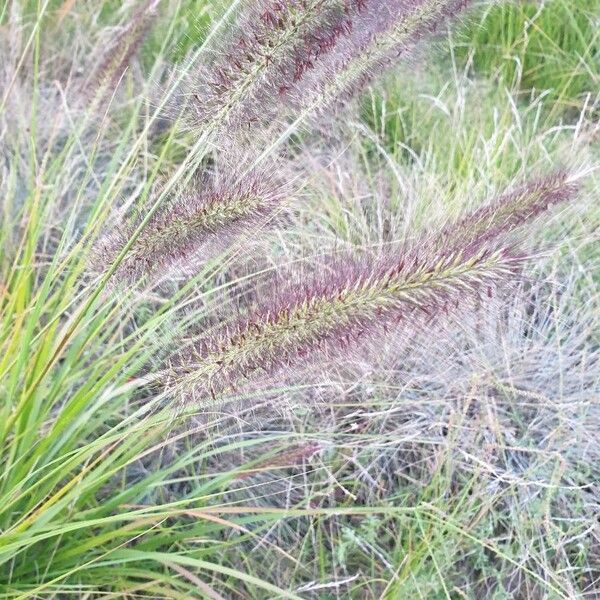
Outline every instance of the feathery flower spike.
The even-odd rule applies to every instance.
[[[258,100],[266,98],[265,83],[272,73],[279,73],[282,62],[295,53],[294,49],[303,44],[311,33],[334,8],[344,5],[343,0],[269,0],[253,4],[240,16],[234,30],[233,38],[224,51],[219,52],[216,61],[205,69],[198,69],[191,85],[191,95],[193,99],[194,123],[208,129],[239,126],[256,118],[265,107]]]
[[[154,215],[134,243],[115,274],[118,279],[133,281],[144,275],[152,276],[180,268],[184,270],[197,260],[207,260],[226,249],[233,239],[265,224],[290,193],[290,187],[280,183],[263,171],[251,173],[243,177],[232,171],[220,178],[215,175],[206,176],[187,191],[181,192],[176,201],[168,205]],[[113,232],[100,240],[96,250],[97,262],[109,265],[124,247],[138,223],[139,219]]]
[[[483,250],[468,253],[454,252],[423,259],[415,252],[382,258],[377,261],[349,262],[337,265],[331,274],[316,277],[307,283],[291,287],[287,292],[271,298],[245,319],[215,334],[175,368],[175,377],[185,388],[214,396],[235,390],[247,380],[255,380],[274,375],[283,370],[292,370],[316,359],[328,360],[378,333],[384,333],[391,325],[401,321],[408,326],[420,319],[428,320],[477,298],[491,287],[512,279],[522,260],[507,249]]]
[[[106,95],[112,92],[131,60],[138,50],[158,13],[158,6],[162,0],[148,0],[134,13],[128,25],[109,48],[104,58],[98,67],[92,73],[86,84],[87,94],[95,102],[101,102]]]
[[[555,205],[566,202],[576,197],[579,187],[564,170],[529,181],[512,191],[505,193],[444,229],[438,239],[444,247],[474,244],[479,246],[486,242],[496,240],[535,219]]]
[[[318,111],[328,108],[340,98],[352,95],[386,67],[410,52],[421,39],[436,31],[445,20],[455,17],[470,4],[471,0],[370,0],[361,11],[356,11],[351,20],[351,33],[340,40],[336,47],[321,60],[319,67],[315,69],[287,94],[288,101],[296,108],[311,106]]]
[[[248,317],[218,331],[205,340],[188,357],[181,357],[175,369],[175,380],[183,390],[214,396],[234,391],[248,380],[255,381],[306,366],[315,360],[326,361],[335,358],[401,322],[408,332],[451,311],[463,311],[475,301],[489,295],[492,289],[512,282],[525,261],[515,241],[505,240],[504,236],[559,202],[565,202],[575,197],[577,187],[563,172],[525,184],[443,230],[438,237],[428,238],[403,251],[371,261],[334,263],[328,273],[317,276],[305,283],[289,286],[286,292],[275,294],[252,311]]]

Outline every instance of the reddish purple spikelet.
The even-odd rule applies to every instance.
[[[226,124],[233,132],[245,125],[257,122],[268,123],[284,115],[283,110],[314,112],[324,109],[341,97],[352,93],[448,18],[453,16],[469,3],[465,0],[315,0],[271,1],[257,3],[243,13],[236,27],[233,39],[224,51],[216,52],[217,58],[204,72],[197,72],[191,95],[194,99],[194,125],[222,130]]]
[[[309,70],[313,69],[320,59],[333,50],[340,39],[351,34],[354,26],[354,20],[366,7],[368,2],[373,0],[345,0],[345,1],[326,10],[320,22],[308,33],[303,35],[289,57],[280,66],[278,70],[282,81],[287,81],[294,85],[298,83]],[[281,89],[287,86],[282,85]],[[287,90],[291,89],[290,85]]]
[[[552,174],[532,180],[511,191],[500,196],[453,224],[444,229],[438,238],[442,247],[464,247],[468,245],[480,246],[487,241],[496,240],[542,215],[555,205],[567,202],[575,198],[579,189],[578,184],[571,180],[565,171],[558,171]]]
[[[450,18],[454,18],[472,2],[466,0],[367,0],[352,17],[347,35],[341,37],[335,47],[322,58],[311,74],[289,90],[288,101],[295,108],[314,104],[316,110],[323,110],[339,99],[354,94],[367,84],[372,78],[412,50],[422,38],[429,36]]]
[[[281,204],[290,190],[264,172],[254,172],[242,177],[231,171],[227,176],[219,178],[215,175],[206,176],[195,184],[193,192],[186,191],[179,194],[177,200],[155,214],[134,243],[116,272],[117,278],[133,281],[144,275],[155,275],[173,270],[188,270],[198,259],[207,260],[225,249],[233,238],[250,232],[255,227],[265,224]],[[111,263],[128,241],[141,219],[137,219],[125,227],[102,239],[96,252],[104,264]]]
[[[282,66],[310,34],[322,21],[331,8],[343,4],[343,0],[270,0],[255,3],[242,13],[234,30],[233,39],[217,55],[216,61],[204,71],[199,71],[193,84],[195,103],[195,119],[205,126],[239,125],[265,116],[264,111],[269,107],[267,90],[271,89],[272,79],[281,75]]]
[[[426,257],[409,251],[404,259],[391,255],[375,261],[339,261],[333,265],[332,272],[289,287],[255,309],[249,317],[216,333],[191,357],[182,361],[176,369],[177,376],[206,394],[215,395],[236,389],[248,380],[255,382],[280,372],[292,370],[318,359],[328,361],[373,338],[376,333],[386,334],[387,329],[401,321],[406,327],[429,321],[454,310],[456,305],[465,306],[475,298],[482,296],[487,288],[511,280],[521,260],[507,249],[495,250],[484,249],[467,255],[456,253]]]

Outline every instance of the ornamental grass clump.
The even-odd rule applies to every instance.
[[[310,278],[291,285],[277,279],[268,284],[269,298],[253,307],[248,316],[220,328],[205,338],[187,355],[178,358],[171,384],[194,397],[215,397],[244,390],[245,385],[271,381],[278,376],[285,376],[318,361],[321,366],[340,360],[346,362],[354,350],[364,346],[376,336],[414,335],[440,317],[459,313],[464,314],[493,294],[494,289],[505,287],[515,280],[526,258],[519,248],[519,241],[507,236],[554,204],[572,199],[578,188],[564,175],[558,174],[526,184],[517,190],[502,196],[443,230],[437,237],[427,236],[405,248],[373,259],[337,258]]]
[[[573,597],[594,588],[581,545],[595,549],[591,449],[597,392],[596,281],[582,270],[598,261],[584,256],[595,240],[587,214],[577,213],[577,246],[541,265],[549,285],[516,284],[517,302],[504,300],[531,252],[516,229],[576,192],[576,179],[560,174],[541,178],[421,237],[413,220],[413,190],[424,200],[442,179],[450,190],[479,189],[528,163],[553,158],[560,142],[579,155],[581,126],[520,135],[541,118],[516,103],[475,128],[459,87],[460,118],[443,121],[462,143],[429,148],[412,142],[404,127],[389,136],[382,106],[382,134],[394,149],[384,163],[358,127],[348,146],[327,128],[315,145],[328,158],[357,144],[362,170],[352,156],[331,178],[336,198],[309,193],[317,175],[292,143],[306,144],[304,134],[243,149],[223,137],[257,113],[302,117],[317,104],[353,90],[389,59],[384,34],[403,19],[413,32],[430,30],[454,2],[281,0],[277,14],[246,25],[244,32],[265,31],[260,52],[232,70],[231,87],[198,90],[199,95],[221,93],[192,132],[163,127],[162,116],[194,61],[164,72],[182,37],[181,23],[200,6],[194,1],[163,3],[164,13],[143,61],[152,71],[132,67],[127,83],[102,108],[86,97],[73,104],[56,77],[87,72],[81,53],[102,61],[112,51],[86,43],[105,36],[86,27],[106,22],[115,3],[43,1],[0,5],[0,43],[11,51],[0,55],[0,360],[0,597],[287,598],[297,600],[323,593],[343,597],[446,597],[450,594]],[[100,88],[112,93],[145,30],[136,24],[123,44],[117,40]],[[289,229],[265,239],[263,225],[274,221],[288,197],[297,197],[300,179],[303,201],[286,220]],[[260,90],[280,78],[293,84],[268,98]],[[151,81],[165,85],[156,105],[143,92]],[[322,260],[336,232],[346,251]],[[235,9],[231,7],[208,34],[212,43]],[[372,359],[378,363],[368,377],[356,377],[356,369]],[[54,27],[57,7],[70,15],[66,27]],[[444,97],[417,98],[438,113]],[[373,225],[383,233],[365,254]],[[274,407],[299,402],[282,419]],[[93,251],[101,276],[88,276]],[[438,11],[417,23],[419,7]],[[128,9],[153,6],[141,0],[126,2]],[[391,241],[399,230],[407,233],[397,246]],[[111,220],[116,209],[132,219]],[[200,3],[212,16],[218,5]],[[202,60],[208,55],[201,46],[193,55]]]

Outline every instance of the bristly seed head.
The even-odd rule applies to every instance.
[[[353,95],[367,84],[371,79],[390,65],[409,54],[419,41],[435,32],[445,21],[456,16],[470,4],[473,0],[369,0],[365,8],[354,15],[350,32],[337,45],[334,50],[325,56],[316,69],[290,92],[288,99],[293,107],[313,106],[315,111],[321,111],[328,108],[339,99]]]
[[[580,186],[569,177],[568,173],[564,171],[557,172],[530,181],[498,197],[445,229],[439,237],[440,242],[445,248],[473,244],[480,245],[487,240],[494,240],[537,218],[555,205],[564,203],[576,197]]]
[[[166,274],[174,270],[186,271],[198,261],[205,261],[224,251],[235,237],[251,233],[255,227],[265,226],[291,192],[291,186],[279,183],[273,174],[255,171],[245,175],[238,175],[236,171],[220,177],[214,174],[203,177],[187,189],[176,194],[177,198],[153,216],[133,244],[115,274],[115,278],[133,281],[145,275],[152,277]],[[114,260],[130,238],[140,221],[141,217],[101,239],[96,249],[96,261],[106,266]]]
[[[313,113],[323,111],[342,96],[351,94],[363,85],[369,78],[412,48],[416,42],[436,29],[445,19],[453,16],[468,4],[467,0],[312,0],[270,0],[254,4],[242,14],[234,30],[233,39],[224,51],[216,52],[216,61],[205,69],[197,69],[188,96],[194,99],[192,125],[210,131],[237,132],[256,123],[266,124],[286,117],[285,111]]]
[[[299,284],[288,286],[284,293],[271,291],[282,286],[280,281],[271,282],[268,300],[253,309],[247,317],[230,326],[224,326],[199,344],[191,355],[179,358],[173,374],[176,388],[191,395],[216,396],[236,391],[240,387],[303,367],[317,360],[329,362],[377,335],[385,334],[394,325],[400,322],[407,333],[415,332],[432,320],[450,312],[464,311],[476,301],[485,302],[494,289],[514,280],[525,260],[515,241],[505,236],[557,203],[573,199],[577,189],[565,174],[560,173],[528,183],[514,192],[505,195],[445,229],[436,237],[428,237],[395,254],[389,254],[376,260],[337,260],[328,271]]]
[[[269,108],[268,99],[265,89],[270,87],[268,81],[272,74],[280,72],[282,63],[287,60],[322,21],[323,17],[334,7],[344,5],[343,0],[269,0],[253,4],[241,14],[235,29],[232,40],[224,51],[217,52],[218,58],[206,69],[199,68],[191,84],[191,95],[194,99],[194,126],[200,125],[210,130],[234,127],[265,116],[264,112]]]
[[[235,390],[249,380],[253,381],[301,366],[316,359],[327,360],[338,356],[344,351],[401,321],[407,327],[468,305],[470,301],[486,294],[488,289],[513,278],[521,260],[508,249],[482,250],[468,254],[456,252],[421,259],[415,251],[365,262],[348,261],[338,264],[331,275],[316,277],[306,283],[290,287],[285,294],[280,294],[254,310],[250,317],[222,330],[200,345],[194,354],[185,358],[175,369],[177,380],[186,388],[215,396]]]
[[[158,13],[158,6],[162,0],[147,0],[133,15],[130,21],[124,30],[109,48],[100,65],[94,70],[86,83],[86,92],[85,96],[95,103],[101,102],[105,96],[112,92],[135,54],[141,45]]]

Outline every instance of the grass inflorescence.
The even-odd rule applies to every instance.
[[[387,333],[405,330],[412,335],[421,327],[430,326],[436,317],[472,307],[475,300],[483,300],[495,290],[515,281],[526,257],[519,251],[518,239],[507,237],[555,204],[573,200],[578,187],[563,174],[557,174],[527,184],[493,201],[441,231],[437,236],[429,236],[374,260],[338,257],[328,265],[325,273],[310,277],[295,286],[276,281],[268,283],[268,298],[240,322],[226,325],[223,330],[202,341],[199,349],[190,356],[179,358],[173,385],[193,390],[193,397],[216,396],[243,388],[245,383],[296,370],[312,363],[334,363],[343,359],[347,365],[353,350],[376,336],[379,340]]]
[[[206,173],[197,178],[194,183],[174,192],[174,199],[152,216],[131,247],[115,273],[114,278],[134,281],[145,275],[150,277],[159,275],[163,277],[174,274],[179,270],[188,271],[198,268],[223,251],[238,237],[250,234],[255,228],[266,225],[292,193],[291,185],[279,182],[275,173],[263,170],[247,173],[232,166],[227,168],[227,174]],[[105,269],[116,257],[142,219],[131,217],[128,223],[105,234],[97,244],[95,264],[99,270]]]

